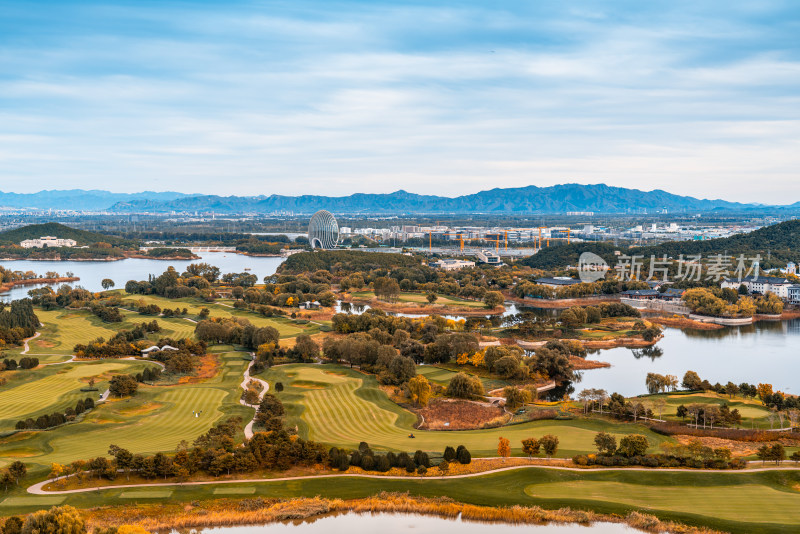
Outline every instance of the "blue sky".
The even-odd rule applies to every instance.
[[[750,202],[790,203],[800,199],[800,5],[793,1],[721,2],[671,1],[313,2],[23,1],[0,0],[0,190],[26,192],[56,188],[93,188],[130,192],[147,189],[243,195],[409,191],[450,196],[492,188],[572,182],[599,183]]]

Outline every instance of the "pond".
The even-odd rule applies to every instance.
[[[651,349],[614,348],[601,350],[589,355],[589,358],[611,363],[611,368],[583,371],[581,382],[573,384],[576,391],[586,388],[601,388],[628,396],[646,393],[645,379],[648,372],[677,375],[680,381],[687,370],[692,370],[711,383],[771,383],[774,389],[793,394],[800,394],[800,319],[782,321],[760,321],[750,325],[712,330],[685,330],[666,328],[662,339]]]
[[[158,276],[170,266],[181,272],[191,263],[205,262],[220,268],[222,273],[243,272],[247,269],[262,282],[264,277],[275,273],[277,268],[286,259],[281,257],[255,257],[232,253],[218,252],[202,253],[202,260],[170,260],[126,259],[112,262],[98,261],[34,261],[28,260],[0,261],[0,265],[7,269],[22,271],[31,271],[42,275],[48,271],[55,271],[62,275],[70,271],[81,280],[71,285],[80,286],[91,291],[102,291],[101,281],[106,278],[114,280],[117,288],[122,288],[128,280],[147,280],[149,273]],[[27,292],[35,286],[22,286],[0,295],[0,300],[8,301],[27,297]]]
[[[529,532],[535,534],[629,534],[641,532],[626,525],[613,523],[595,523],[589,526],[577,525],[517,525],[498,523],[485,523],[410,514],[392,514],[388,513],[366,514],[349,513],[302,521],[273,523],[262,525],[232,527],[206,528],[201,531],[205,534],[349,534],[355,532],[378,532],[382,534],[396,534],[412,532],[419,534],[439,534],[443,532],[457,532],[461,534],[521,534]]]

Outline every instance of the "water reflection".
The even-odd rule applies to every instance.
[[[693,370],[713,384],[729,382],[770,383],[774,389],[794,394],[800,390],[800,356],[796,350],[800,341],[800,318],[781,322],[762,321],[749,325],[711,330],[683,330],[672,328],[665,329],[663,339],[649,349],[631,349],[620,347],[590,352],[588,358],[611,363],[612,367],[589,370],[584,373],[580,388],[600,388],[628,395],[646,393],[645,380],[647,373],[672,374],[682,378],[687,370]]]
[[[149,275],[160,276],[170,265],[182,273],[190,263],[205,262],[219,267],[223,273],[243,272],[247,269],[251,274],[255,274],[261,282],[265,276],[274,275],[279,265],[286,259],[281,257],[255,257],[232,253],[211,252],[201,253],[202,258],[198,260],[166,260],[128,259],[110,262],[100,261],[38,261],[28,260],[0,261],[0,265],[6,269],[17,271],[32,271],[38,274],[43,274],[48,271],[55,271],[63,275],[70,271],[81,280],[70,285],[78,285],[90,291],[102,291],[101,281],[105,278],[111,278],[115,283],[117,288],[122,288],[128,280],[147,280]],[[22,286],[0,295],[0,301],[8,301],[27,297],[27,292],[35,286]]]
[[[596,523],[588,526],[572,524],[562,525],[522,525],[465,521],[460,519],[449,519],[411,514],[390,514],[386,513],[368,514],[350,513],[308,520],[249,526],[210,528],[201,530],[205,534],[282,534],[286,533],[299,534],[351,534],[355,532],[379,532],[383,534],[404,534],[412,531],[421,534],[440,534],[444,532],[458,532],[462,534],[521,534],[527,532],[538,534],[631,534],[639,531],[626,525],[613,523]]]

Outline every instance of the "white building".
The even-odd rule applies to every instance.
[[[728,288],[738,290],[741,284],[747,288],[748,293],[765,294],[770,291],[780,298],[785,300],[789,300],[789,288],[794,283],[783,277],[757,276],[758,277],[748,276],[740,280],[737,278],[725,278],[721,284],[721,288]]]
[[[473,267],[475,266],[475,262],[471,261],[456,259],[442,259],[432,263],[435,267],[445,271],[460,270],[458,269]]]
[[[77,245],[77,241],[70,239],[62,239],[51,236],[43,236],[38,239],[24,240],[19,244],[24,248],[37,248],[60,247],[73,247]]]
[[[479,261],[490,265],[501,265],[502,263],[499,255],[489,250],[482,250],[475,255]]]

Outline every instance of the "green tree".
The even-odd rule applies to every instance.
[[[557,453],[559,442],[558,436],[550,435],[549,434],[542,436],[539,441],[544,451],[548,458],[552,457]]]
[[[108,278],[106,278],[101,281],[101,285],[105,291],[116,286],[113,280]]]
[[[623,437],[620,441],[619,447],[617,452],[622,455],[627,457],[640,456],[646,454],[649,444],[648,440],[644,435],[636,434],[631,434]]]
[[[499,306],[503,304],[504,300],[502,293],[495,291],[490,291],[485,294],[483,301],[486,307],[491,309]]]
[[[508,386],[503,389],[502,396],[506,397],[506,408],[511,411],[515,411],[522,406],[531,401],[531,397],[530,392],[518,388],[514,386]]]
[[[697,373],[694,371],[688,370],[685,374],[682,381],[682,387],[689,390],[698,390],[702,389],[702,381]]]
[[[458,373],[450,380],[445,393],[448,397],[469,399],[478,396],[484,395],[484,389],[480,379],[474,376],[463,373]]]
[[[617,447],[617,443],[616,438],[612,435],[605,432],[599,432],[594,439],[594,443],[599,452],[604,454],[611,455],[616,451]]]
[[[112,396],[119,397],[131,396],[135,395],[138,387],[138,383],[134,377],[130,375],[114,375],[109,384],[109,391]]]
[[[428,292],[426,295],[426,299],[428,303],[433,304],[438,300],[438,296],[433,292]]]

